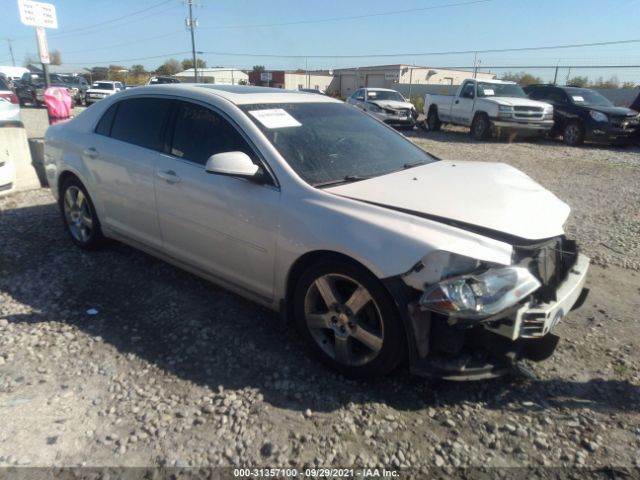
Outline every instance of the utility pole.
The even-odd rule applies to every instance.
[[[12,48],[12,40],[9,38],[7,38],[7,41],[9,46],[10,56],[11,54],[12,65],[15,66],[15,61],[14,54]]]
[[[558,60],[555,70],[555,73],[553,83],[555,85],[557,85],[557,80],[559,65],[559,61],[561,60]]]
[[[475,52],[474,55],[474,65],[473,76],[474,80],[476,78],[477,68],[477,52]]]
[[[186,21],[187,27],[190,31],[192,47],[192,54],[194,73],[194,82],[197,83],[198,81],[198,76],[197,63],[195,43],[195,35],[194,31],[197,24],[197,19],[194,21],[192,13],[193,4],[193,0],[188,0],[189,12],[189,17]]]

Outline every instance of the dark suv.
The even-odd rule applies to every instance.
[[[523,88],[531,99],[544,101],[554,105],[554,126],[550,135],[562,135],[565,143],[571,146],[581,145],[585,140],[603,142],[615,144],[628,144],[640,125],[640,113],[625,107],[616,107],[604,96],[592,89],[567,86],[545,85],[531,85]]]

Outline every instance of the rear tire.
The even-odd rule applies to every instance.
[[[477,140],[487,140],[491,138],[491,124],[487,115],[483,113],[480,113],[475,116],[472,122],[471,128],[470,132],[473,138]]]
[[[359,265],[347,261],[327,260],[316,263],[308,268],[298,280],[293,299],[293,307],[297,327],[311,353],[326,365],[350,377],[367,378],[386,375],[397,367],[404,355],[404,336],[399,313],[389,293],[376,277]]]
[[[426,123],[429,131],[440,131],[442,124],[439,118],[437,108],[431,108],[428,113]]]
[[[569,121],[565,126],[563,132],[563,139],[565,144],[569,146],[581,146],[584,142],[584,138],[585,134],[583,125],[577,121]]]
[[[93,250],[101,247],[105,241],[94,205],[86,189],[80,180],[75,177],[70,177],[64,181],[60,190],[60,196],[58,202],[61,214],[67,231],[72,240],[78,247],[88,250]]]

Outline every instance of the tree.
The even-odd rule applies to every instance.
[[[62,64],[62,60],[60,51],[56,49],[55,49],[50,52],[50,64],[55,65],[60,65]]]
[[[105,67],[93,67],[92,69],[91,67],[92,77],[93,81],[97,81],[102,80],[109,79],[109,69]]]
[[[261,65],[254,65],[253,67],[253,71],[256,72],[264,72],[265,70],[265,66]]]
[[[587,76],[577,76],[567,80],[567,84],[571,86],[579,87],[583,88],[588,86],[589,84],[589,80]]]
[[[135,64],[131,66],[130,71],[133,75],[141,75],[146,74],[146,71],[143,65],[139,64]]]
[[[534,84],[538,84],[543,83],[542,79],[539,77],[529,73],[522,71],[517,73],[507,72],[502,76],[502,80],[513,81],[517,83],[522,86]]]
[[[603,77],[599,77],[596,81],[592,83],[592,87],[597,88],[608,89],[612,89],[619,88],[619,79],[615,75],[604,81]]]
[[[193,63],[192,59],[185,59],[181,61],[182,68],[183,70],[187,70],[193,68]],[[197,68],[200,69],[207,68],[207,64],[205,60],[201,59],[197,58],[199,59],[196,59]]]
[[[175,74],[179,72],[181,68],[181,65],[179,61],[173,58],[166,60],[163,64],[156,69],[156,73],[160,75],[165,75],[170,76]]]
[[[622,83],[621,88],[628,89],[632,89],[637,87],[635,86],[639,86],[640,88],[640,85],[638,85],[634,82],[632,81],[626,81]]]

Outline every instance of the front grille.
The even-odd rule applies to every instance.
[[[629,129],[634,129],[639,125],[639,121],[638,116],[632,115],[634,116],[610,116],[610,124],[616,128]]]
[[[543,119],[544,109],[541,107],[514,106],[514,118],[531,119]]]
[[[514,262],[527,268],[543,285],[534,293],[534,297],[544,303],[557,300],[556,295],[557,288],[566,278],[569,271],[576,261],[577,257],[577,246],[575,242],[564,237],[556,237],[545,242],[528,246],[514,246]]]

